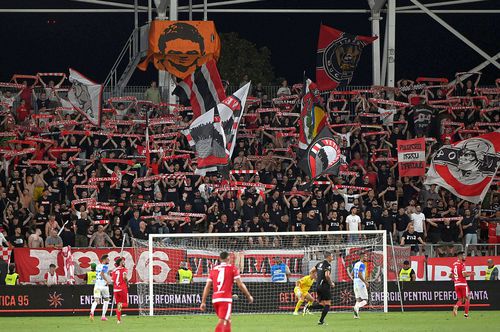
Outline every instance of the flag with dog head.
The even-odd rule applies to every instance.
[[[500,132],[493,132],[441,147],[435,154],[426,176],[425,184],[429,185],[434,184],[444,187],[459,198],[475,203],[481,202],[484,198],[495,176],[500,164]]]
[[[68,100],[72,107],[73,107],[81,113],[94,125],[99,126],[101,121],[102,97],[103,86],[94,82],[75,70],[69,69],[70,73],[69,80],[72,84],[72,85],[68,92]]]

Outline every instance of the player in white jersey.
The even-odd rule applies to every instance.
[[[97,265],[96,270],[96,279],[94,287],[94,299],[91,307],[90,320],[94,321],[94,312],[97,306],[101,300],[103,305],[101,321],[106,321],[107,319],[105,315],[107,310],[110,297],[109,292],[109,287],[108,285],[112,283],[108,273],[109,269],[108,265],[110,261],[108,255],[103,255],[101,258],[101,263]]]
[[[366,253],[361,253],[359,261],[355,263],[353,270],[353,282],[354,292],[356,300],[356,304],[353,308],[354,314],[354,318],[359,319],[359,309],[364,306],[368,303],[368,282],[366,279],[366,267],[367,257],[368,257]]]

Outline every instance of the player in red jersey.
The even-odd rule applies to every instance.
[[[233,297],[232,292],[234,281],[247,298],[249,303],[253,303],[253,298],[244,284],[241,280],[238,269],[234,266],[228,263],[229,257],[229,253],[223,251],[220,255],[220,264],[214,267],[211,271],[202,295],[202,302],[199,308],[204,312],[206,309],[206,301],[213,283],[213,291],[212,302],[219,321],[214,332],[231,332],[231,325],[230,318],[231,314]]]
[[[115,263],[116,267],[111,274],[113,285],[114,298],[117,305],[116,309],[117,323],[120,324],[121,322],[121,315],[123,307],[128,307],[128,281],[127,270],[125,267],[125,260],[122,258],[118,258]]]
[[[458,310],[461,305],[464,305],[465,308],[464,317],[468,318],[469,309],[470,303],[469,290],[466,278],[476,273],[472,272],[466,272],[464,263],[466,259],[466,255],[463,251],[459,251],[457,255],[457,261],[453,263],[453,269],[450,275],[454,282],[455,290],[458,299],[453,309],[453,315],[457,317]]]

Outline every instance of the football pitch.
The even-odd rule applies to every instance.
[[[452,317],[451,311],[441,312],[413,312],[384,314],[380,313],[363,313],[360,320],[354,320],[351,314],[339,313],[330,313],[326,320],[329,326],[317,326],[318,314],[306,316],[296,316],[280,314],[274,315],[234,315],[232,321],[232,331],[264,332],[287,331],[350,331],[371,332],[380,331],[409,332],[416,331],[420,332],[437,331],[441,332],[476,331],[497,331],[500,324],[500,311],[471,311],[471,319],[465,320],[460,312],[458,317]],[[123,317],[122,325],[117,325],[115,316],[104,322],[97,319],[92,323],[87,317],[0,317],[0,326],[2,331],[30,332],[43,332],[47,331],[56,332],[121,331],[132,332],[165,331],[214,331],[217,319],[214,315],[195,315],[191,316],[148,317],[132,316]]]

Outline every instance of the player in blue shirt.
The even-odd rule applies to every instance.
[[[94,287],[94,299],[91,307],[90,320],[94,321],[94,314],[95,310],[101,299],[103,304],[102,315],[101,320],[106,321],[107,319],[105,315],[107,310],[110,297],[109,292],[109,287],[108,285],[112,283],[108,273],[109,271],[109,267],[108,265],[110,260],[107,254],[101,257],[101,263],[97,265],[96,270],[96,279]]]
[[[355,263],[352,274],[354,283],[353,284],[356,303],[353,308],[354,314],[354,318],[359,319],[359,309],[366,305],[368,302],[368,282],[366,279],[366,264],[368,256],[367,253],[361,253],[359,261]]]

